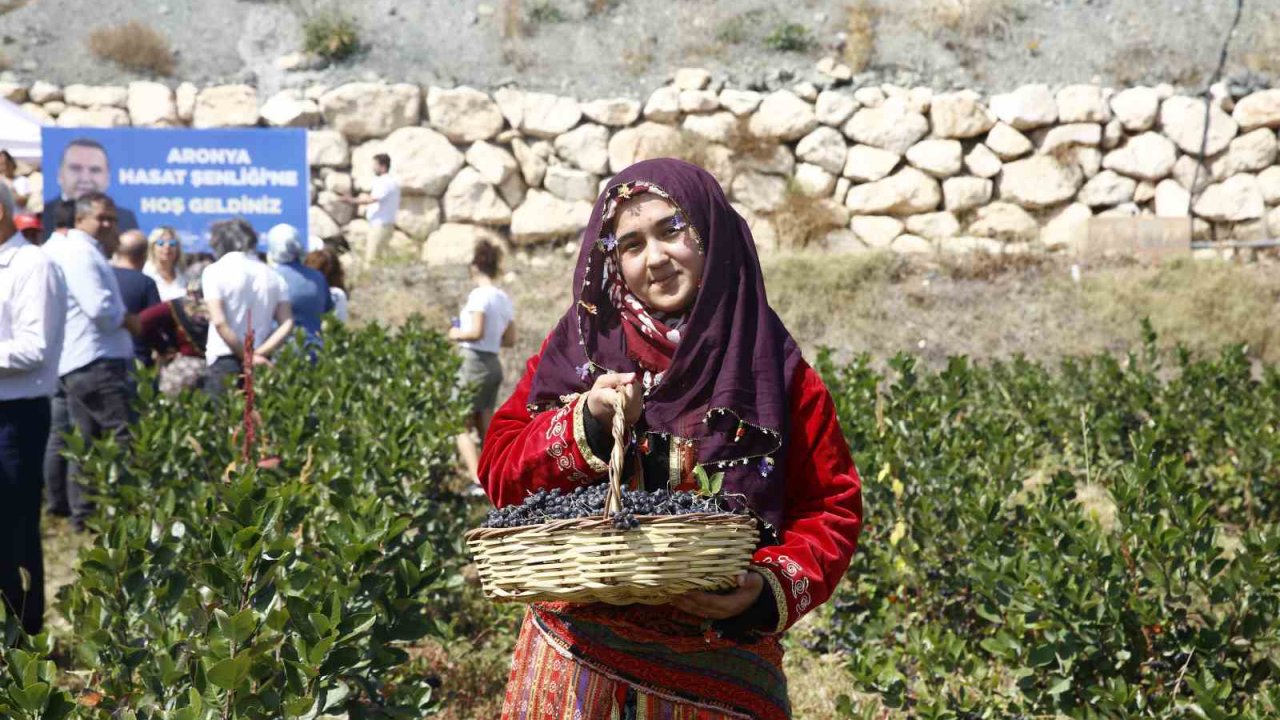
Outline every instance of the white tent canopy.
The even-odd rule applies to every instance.
[[[41,156],[41,121],[17,105],[0,97],[0,149],[8,150],[16,160],[38,160]]]

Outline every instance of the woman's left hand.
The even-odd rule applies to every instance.
[[[758,573],[751,571],[743,571],[739,574],[737,588],[725,594],[697,591],[692,591],[673,598],[671,604],[688,614],[713,620],[722,620],[734,617],[744,612],[753,605],[763,590],[764,580]]]

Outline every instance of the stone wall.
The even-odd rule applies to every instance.
[[[684,69],[646,98],[578,99],[504,88],[490,94],[470,88],[425,88],[410,84],[360,83],[286,91],[263,99],[249,86],[198,87],[141,82],[122,87],[0,85],[1,95],[62,126],[186,125],[202,128],[262,125],[308,127],[313,196],[311,233],[330,240],[343,234],[358,251],[369,227],[339,195],[369,188],[372,155],[387,152],[405,194],[390,253],[420,256],[429,263],[466,262],[476,238],[486,237],[519,248],[574,235],[587,222],[592,200],[611,173],[648,156],[679,155],[706,165],[721,181],[765,250],[779,245],[779,228],[820,227],[819,241],[835,252],[877,248],[906,252],[1063,248],[1080,241],[1092,216],[1187,217],[1196,176],[1195,235],[1248,240],[1280,235],[1280,188],[1276,128],[1280,127],[1280,88],[1236,98],[1220,91],[1210,104],[1206,160],[1198,164],[1206,104],[1201,99],[1177,95],[1171,87],[1027,86],[985,99],[972,92],[936,94],[926,88],[841,86],[837,77],[824,89],[808,83],[768,93],[724,87],[702,69]],[[794,222],[799,207],[809,224]]]

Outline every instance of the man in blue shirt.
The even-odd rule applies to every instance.
[[[296,228],[286,224],[278,224],[267,232],[268,258],[287,285],[295,323],[304,329],[307,347],[317,348],[321,343],[319,336],[323,314],[333,310],[333,301],[326,278],[317,270],[306,266],[302,263],[303,247],[301,238]]]
[[[146,237],[140,230],[130,230],[120,235],[119,242],[112,255],[111,264],[120,288],[122,302],[129,313],[139,316],[142,311],[161,302],[158,288],[154,280],[141,271],[147,260],[148,242]],[[140,337],[134,335],[133,340],[135,359],[144,366],[149,367],[153,364],[150,349]]]

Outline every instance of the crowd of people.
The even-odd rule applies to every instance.
[[[301,327],[300,340],[310,354],[322,350],[322,315],[332,312],[344,320],[347,302],[341,266],[334,251],[320,245],[307,253],[298,229],[280,224],[266,232],[267,257],[260,256],[258,232],[244,219],[221,220],[210,227],[211,256],[184,257],[177,230],[162,226],[147,234],[135,228],[121,232],[120,213],[111,197],[93,189],[46,212],[50,229],[20,210],[13,183],[0,181],[0,406],[0,481],[6,501],[0,504],[0,597],[29,633],[40,630],[45,607],[40,526],[42,494],[47,513],[68,518],[74,530],[83,531],[95,507],[80,478],[80,469],[64,457],[66,436],[75,430],[90,442],[110,438],[127,447],[131,425],[138,417],[138,368],[158,366],[157,387],[168,395],[196,389],[218,398],[240,381],[245,364],[268,364]],[[251,329],[256,340],[250,352],[245,341]]]

